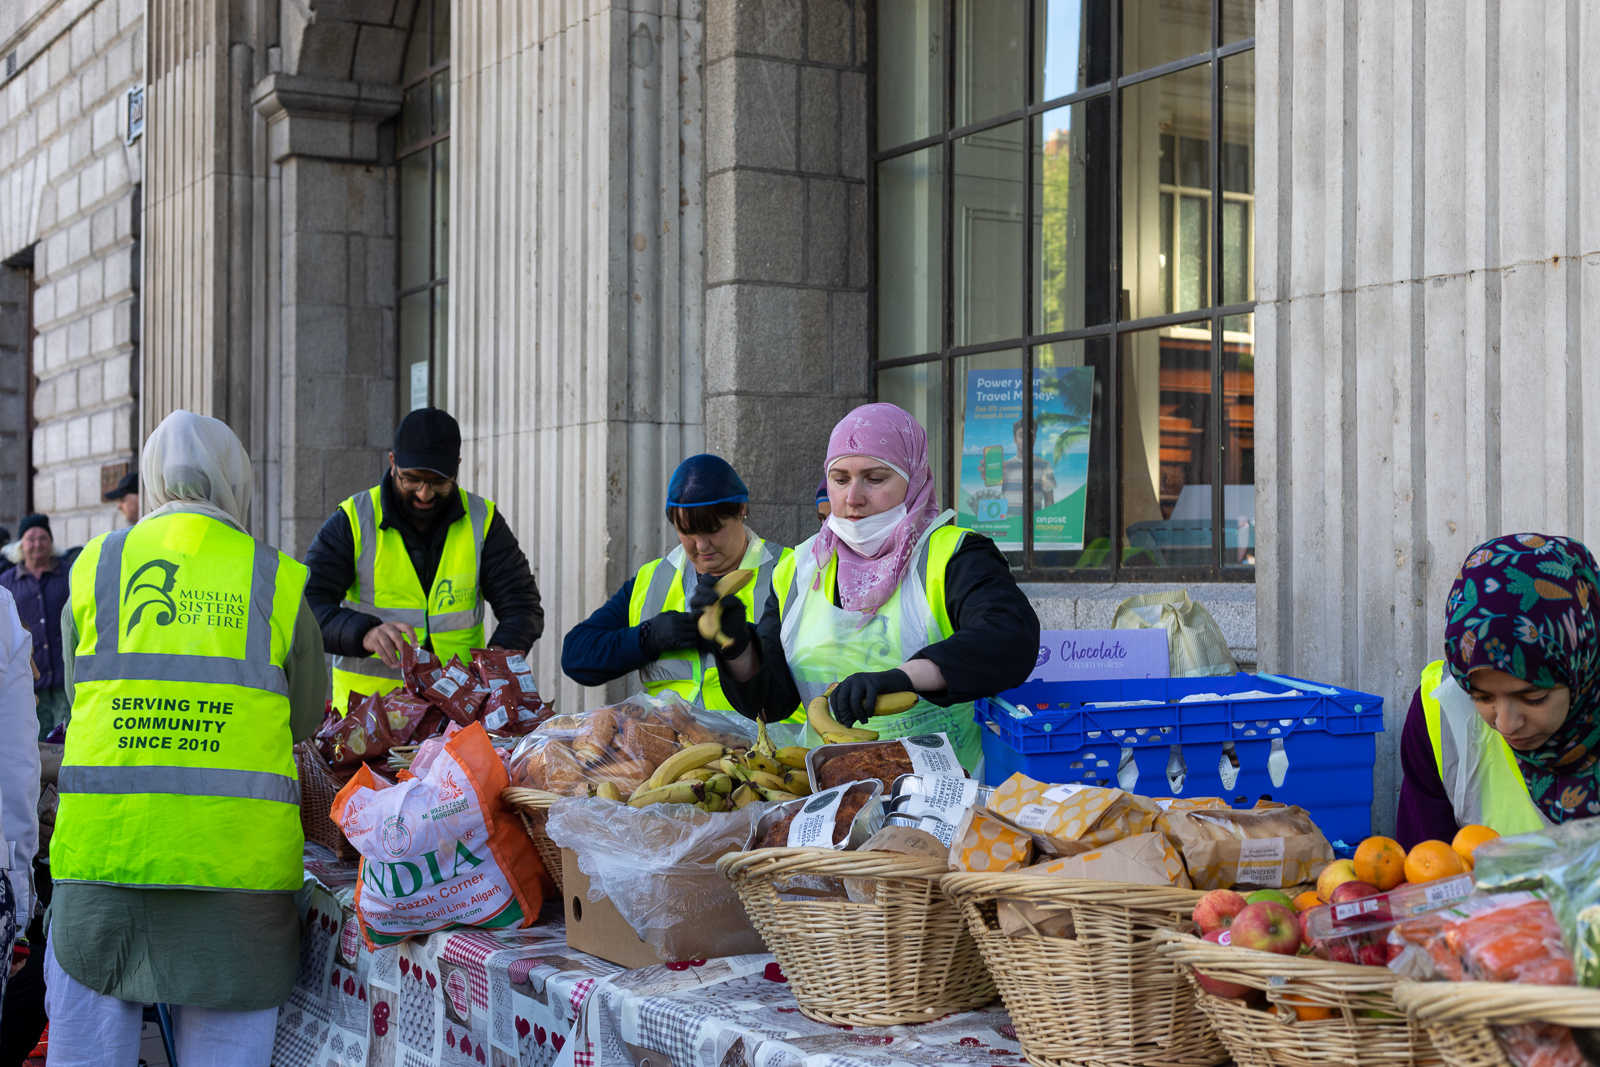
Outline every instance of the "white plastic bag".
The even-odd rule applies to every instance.
[[[1203,604],[1192,600],[1185,590],[1130,597],[1119,605],[1114,616],[1113,629],[1164,628],[1168,634],[1170,676],[1174,678],[1231,675],[1238,673],[1238,666],[1213,616]]]
[[[656,804],[637,809],[603,798],[571,798],[551,805],[545,831],[554,843],[575,853],[580,870],[591,879],[589,896],[592,903],[608,898],[627,922],[664,960],[688,960],[767,951],[752,926],[732,885],[716,872],[716,861],[726,854],[750,849],[758,818],[770,805],[755,803],[730,813],[708,813],[686,804]]]

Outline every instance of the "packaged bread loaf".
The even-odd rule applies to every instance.
[[[1200,890],[1246,886],[1278,888],[1314,882],[1334,856],[1331,845],[1302,808],[1276,805],[1252,810],[1237,810],[1230,808],[1202,809],[1167,813],[1166,830],[1181,851],[1194,888]]]
[[[812,750],[806,759],[812,780],[818,789],[826,789],[853,781],[878,780],[885,793],[889,792],[895,779],[903,774],[914,773],[929,775],[966,775],[946,734],[940,733],[887,741],[826,745]]]

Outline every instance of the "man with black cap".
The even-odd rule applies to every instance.
[[[128,526],[136,525],[140,517],[140,502],[137,469],[128,472],[120,481],[117,486],[103,494],[103,500],[114,503]]]
[[[495,504],[456,485],[461,434],[456,419],[440,409],[424,408],[409,412],[396,431],[387,472],[379,485],[345,500],[320,530],[304,557],[310,575],[305,595],[321,627],[326,650],[333,654],[334,706],[344,714],[351,696],[390,691],[401,684],[399,653],[403,643],[427,647],[447,661],[454,654],[468,661],[471,648],[484,647],[484,604],[492,606],[499,624],[487,646],[527,652],[543,632],[543,609],[527,559]]]

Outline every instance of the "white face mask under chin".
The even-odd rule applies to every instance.
[[[907,515],[906,505],[902,503],[886,512],[854,520],[847,519],[835,514],[829,517],[827,525],[842,540],[860,555],[872,559],[892,535],[900,523]]]

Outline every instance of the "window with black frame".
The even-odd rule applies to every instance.
[[[1042,579],[1252,579],[1255,561],[1253,413],[1254,0],[878,0],[875,34],[875,394],[912,412],[927,427],[941,500],[963,524],[994,538],[1017,570]]]
[[[443,402],[448,328],[448,280],[450,148],[450,0],[419,0],[408,42],[402,74],[403,102],[400,115],[397,151],[400,207],[398,274],[399,401],[401,413]]]

